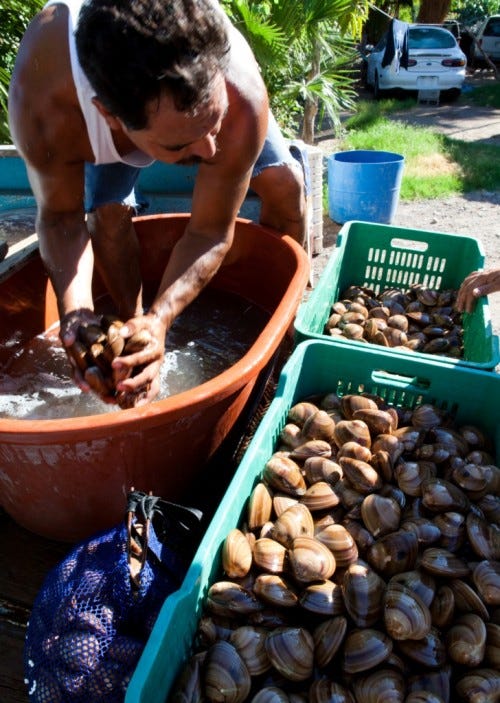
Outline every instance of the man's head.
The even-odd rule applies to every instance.
[[[226,67],[229,45],[222,12],[212,0],[86,0],[83,4],[75,34],[79,61],[93,88],[100,103],[129,129],[140,130],[147,127],[152,103],[159,102],[166,95],[178,111],[194,113],[210,100],[214,84],[218,82]]]

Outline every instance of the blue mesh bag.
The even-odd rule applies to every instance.
[[[103,532],[76,546],[47,576],[34,602],[25,639],[24,663],[29,699],[31,703],[116,703],[123,702],[128,684],[165,598],[180,587],[200,537],[201,511],[174,504],[138,491],[131,491],[128,496],[125,521],[113,529]]]

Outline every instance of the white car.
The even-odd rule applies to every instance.
[[[388,31],[373,49],[371,49],[366,57],[366,84],[371,87],[376,98],[380,98],[384,91],[394,90],[415,91],[447,91],[450,97],[459,97],[465,78],[467,58],[460,48],[454,35],[448,30],[440,26],[419,24],[409,26],[407,41],[408,51],[408,68],[401,66],[396,57],[387,65],[383,66],[387,47],[391,38]]]
[[[474,66],[480,66],[486,63],[485,54],[494,63],[500,62],[500,15],[493,15],[484,20],[473,34],[475,41],[472,46],[471,52],[472,60]]]

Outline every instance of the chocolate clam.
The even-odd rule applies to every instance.
[[[304,463],[304,475],[309,485],[313,484],[319,481],[324,481],[332,485],[342,478],[343,474],[342,469],[338,463],[330,458],[319,456],[313,456],[307,458]]]
[[[250,703],[289,703],[290,699],[284,690],[277,686],[266,686],[261,689],[251,698]]]
[[[500,605],[500,562],[496,561],[484,560],[475,565],[472,575],[473,581],[483,601],[488,605]]]
[[[203,678],[205,694],[209,700],[215,703],[243,703],[250,692],[251,684],[251,678],[244,662],[233,645],[225,641],[219,641],[208,649],[203,666]]]
[[[268,537],[262,537],[256,540],[253,549],[253,557],[256,565],[272,573],[280,573],[285,570],[287,562],[287,548],[275,540]]]
[[[310,612],[318,615],[329,616],[342,615],[345,611],[345,607],[342,593],[340,585],[328,579],[306,584],[299,596],[299,602],[302,608]]]
[[[267,671],[271,668],[271,663],[267,654],[265,646],[265,642],[267,635],[267,629],[260,627],[244,625],[235,629],[231,634],[228,641],[234,646],[244,663],[248,671],[251,676],[257,676]]]
[[[344,598],[345,608],[356,625],[361,628],[374,625],[380,618],[383,612],[383,601],[386,585],[382,578],[366,563],[359,561],[349,565],[344,574],[341,585]]]
[[[344,568],[358,559],[359,552],[355,541],[347,528],[340,524],[332,524],[315,531],[315,535],[316,539],[323,543],[333,553],[337,568]]]
[[[264,482],[259,482],[254,488],[249,499],[247,514],[248,529],[252,530],[261,527],[270,520],[272,511],[272,495],[268,486]]]
[[[292,406],[289,410],[287,416],[288,421],[298,425],[301,429],[308,417],[316,413],[318,408],[315,404],[306,401],[302,401]]]
[[[228,534],[225,539],[222,551],[222,566],[229,579],[241,578],[247,575],[252,565],[252,549],[248,540],[241,530],[234,528]]]
[[[354,629],[346,635],[343,650],[342,666],[345,672],[349,674],[353,674],[370,670],[383,662],[388,658],[392,651],[393,644],[391,639],[384,632],[371,628],[366,628],[362,629]]]
[[[313,537],[305,536],[295,538],[288,552],[288,560],[292,574],[297,581],[303,583],[326,580],[332,576],[336,567],[335,558],[332,552],[323,544],[318,540]]]
[[[491,455],[479,459],[480,446],[459,433],[445,412],[430,403],[422,409],[397,408],[395,428],[381,433],[361,431],[358,410],[369,408],[373,415],[387,412],[387,402],[374,394],[343,396],[333,393],[308,399],[306,418],[293,431],[294,440],[271,457],[280,468],[291,463],[304,489],[264,476],[249,498],[247,518],[240,530],[253,551],[250,571],[209,597],[212,623],[201,628],[196,645],[208,648],[217,636],[235,644],[249,671],[264,638],[271,643],[275,631],[294,631],[301,641],[277,633],[272,657],[268,646],[264,657],[272,666],[261,673],[251,673],[252,687],[245,703],[261,698],[262,703],[392,703],[453,703],[457,700],[476,703],[474,695],[496,695],[495,683],[487,692],[480,672],[480,685],[466,681],[467,695],[459,696],[457,683],[484,670],[497,672],[500,647],[500,562],[496,557],[499,501],[495,495],[496,468]],[[301,446],[318,447],[317,431],[306,442],[303,430],[306,421],[312,426],[318,408],[325,410],[336,429],[329,457],[311,456]],[[368,492],[351,467],[349,461],[365,462],[378,477]],[[423,472],[412,485],[417,464]],[[409,467],[403,483],[404,465]]]
[[[75,366],[79,369],[92,391],[108,402],[115,402],[123,409],[133,407],[139,399],[143,397],[147,391],[146,387],[142,387],[137,391],[131,392],[117,391],[112,365],[113,361],[116,357],[142,351],[151,341],[151,337],[148,331],[142,330],[127,339],[121,335],[120,330],[124,324],[121,320],[108,316],[102,316],[97,323],[79,325],[74,344],[68,348],[68,353]],[[132,371],[132,375],[136,375],[142,367],[136,366]]]
[[[386,534],[378,538],[369,548],[366,555],[367,560],[374,569],[379,573],[389,578],[395,574],[412,569],[416,563],[418,551],[418,541],[414,532],[400,529],[396,531]]]
[[[468,703],[474,703],[477,701],[483,703],[497,703],[500,698],[500,674],[497,669],[489,668],[478,668],[466,674],[457,681],[456,685],[456,689],[459,696]]]
[[[455,662],[460,665],[471,667],[479,666],[484,659],[486,647],[486,626],[482,618],[474,613],[468,613],[459,617],[448,630],[446,634],[446,646],[449,657]]]
[[[500,669],[500,624],[486,622],[486,646],[485,650],[484,663],[497,669]]]
[[[334,435],[334,442],[339,448],[348,441],[353,441],[365,447],[371,447],[371,435],[368,426],[361,420],[351,419],[353,420],[341,420],[335,424]]]
[[[404,703],[408,700],[405,696],[406,690],[406,685],[403,674],[391,668],[386,667],[363,675],[354,676],[352,684],[357,701],[362,701],[365,703]]]
[[[412,286],[406,290],[399,289],[395,290],[356,294],[356,286],[350,286],[343,294],[342,300],[333,302],[330,307],[330,314],[323,328],[324,333],[333,336],[342,336],[347,338],[404,350],[417,350],[433,354],[443,354],[459,358],[463,355],[463,330],[460,315],[452,307],[456,298],[456,291],[445,292],[419,285],[418,289]],[[415,335],[417,330],[423,338],[415,344]],[[444,300],[449,301],[445,306]]]
[[[330,663],[339,650],[344,640],[347,629],[348,622],[346,617],[342,616],[338,616],[324,620],[315,627],[312,633],[314,642],[314,655],[317,666],[323,668]]]
[[[304,494],[306,490],[306,485],[298,464],[292,459],[286,456],[274,454],[267,462],[264,468],[263,474],[263,478],[272,488],[286,492],[293,496],[299,496]]]
[[[458,612],[463,613],[476,613],[482,620],[486,621],[490,618],[487,606],[477,591],[465,581],[461,579],[454,579],[449,582],[449,586],[453,592],[455,605]]]
[[[419,690],[410,693],[405,699],[405,703],[443,703],[443,699],[435,693],[423,690]]]
[[[304,504],[300,502],[290,506],[275,520],[268,533],[268,537],[278,542],[288,548],[292,546],[296,538],[302,536],[313,537],[314,533],[314,523],[312,515],[308,507]]]
[[[398,573],[391,578],[388,583],[388,587],[394,584],[400,584],[419,596],[419,597],[428,608],[435,598],[436,590],[436,581],[432,575],[425,572],[420,569],[412,570]]]
[[[373,536],[375,538],[396,531],[400,525],[401,515],[401,510],[399,504],[392,498],[383,496],[379,494],[373,493],[366,496],[361,504],[361,517],[365,526]]]
[[[431,626],[431,615],[428,607],[418,594],[400,583],[391,580],[387,587],[384,597],[384,608],[383,613],[385,628],[388,634],[395,640],[420,640],[430,632]]]
[[[263,573],[256,576],[253,586],[253,591],[265,604],[282,608],[295,608],[300,600],[296,588],[280,574],[273,574]]]
[[[308,692],[308,699],[309,703],[356,703],[353,696],[347,688],[336,682],[326,678],[320,678],[312,682]]]
[[[471,511],[467,516],[466,521],[466,528],[469,541],[474,551],[481,559],[492,560],[500,560],[500,527],[495,524],[490,524],[480,516],[475,514]]]
[[[323,440],[331,444],[333,441],[335,423],[331,416],[324,410],[319,409],[306,419],[302,428],[302,436],[307,439],[316,439]]]
[[[268,633],[265,643],[266,652],[273,666],[287,679],[291,681],[304,681],[311,676],[314,664],[314,639],[307,629],[300,627],[279,627]]]
[[[244,615],[257,611],[262,610],[263,606],[252,591],[236,583],[229,581],[217,581],[209,588],[207,596],[207,606],[210,612],[224,616]]]
[[[430,608],[432,623],[434,627],[441,629],[448,627],[452,623],[455,612],[455,597],[452,588],[446,584],[442,584],[437,590],[435,596],[430,605]]]
[[[438,576],[454,578],[459,578],[467,576],[470,572],[470,568],[467,562],[458,556],[447,550],[441,548],[429,547],[422,554],[420,561],[420,566],[427,571]]]
[[[418,640],[402,640],[398,642],[398,647],[407,658],[422,666],[430,668],[438,668],[444,665],[446,661],[446,649],[439,632],[436,628],[432,627],[430,632],[422,638]]]
[[[310,511],[323,511],[335,507],[340,503],[340,499],[334,488],[326,481],[317,481],[306,489],[306,491],[301,498],[301,503],[309,508]]]

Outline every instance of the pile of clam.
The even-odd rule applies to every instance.
[[[462,316],[454,307],[457,291],[449,289],[438,290],[426,287],[422,284],[413,284],[407,291],[396,288],[385,289],[377,295],[369,287],[351,286],[342,293],[342,299],[332,304],[329,318],[325,324],[324,333],[333,337],[340,336],[352,340],[367,342],[387,347],[459,358],[463,357],[463,339]]]
[[[136,394],[122,391],[117,393],[111,363],[117,357],[135,353],[141,350],[151,341],[148,333],[143,331],[134,335],[127,339],[122,337],[119,330],[124,325],[123,321],[112,316],[104,315],[100,318],[99,324],[83,324],[78,327],[77,338],[68,351],[77,367],[92,390],[103,399],[115,401],[122,409],[133,407],[137,398]],[[141,368],[137,367],[136,372]]]
[[[490,442],[476,426],[455,426],[440,408],[426,403],[412,409],[391,408],[378,396],[332,393],[300,402],[291,407],[277,447],[248,499],[244,523],[228,532],[222,547],[222,579],[210,585],[191,656],[174,687],[170,702],[257,703],[492,703],[500,701],[500,468],[494,464]]]

